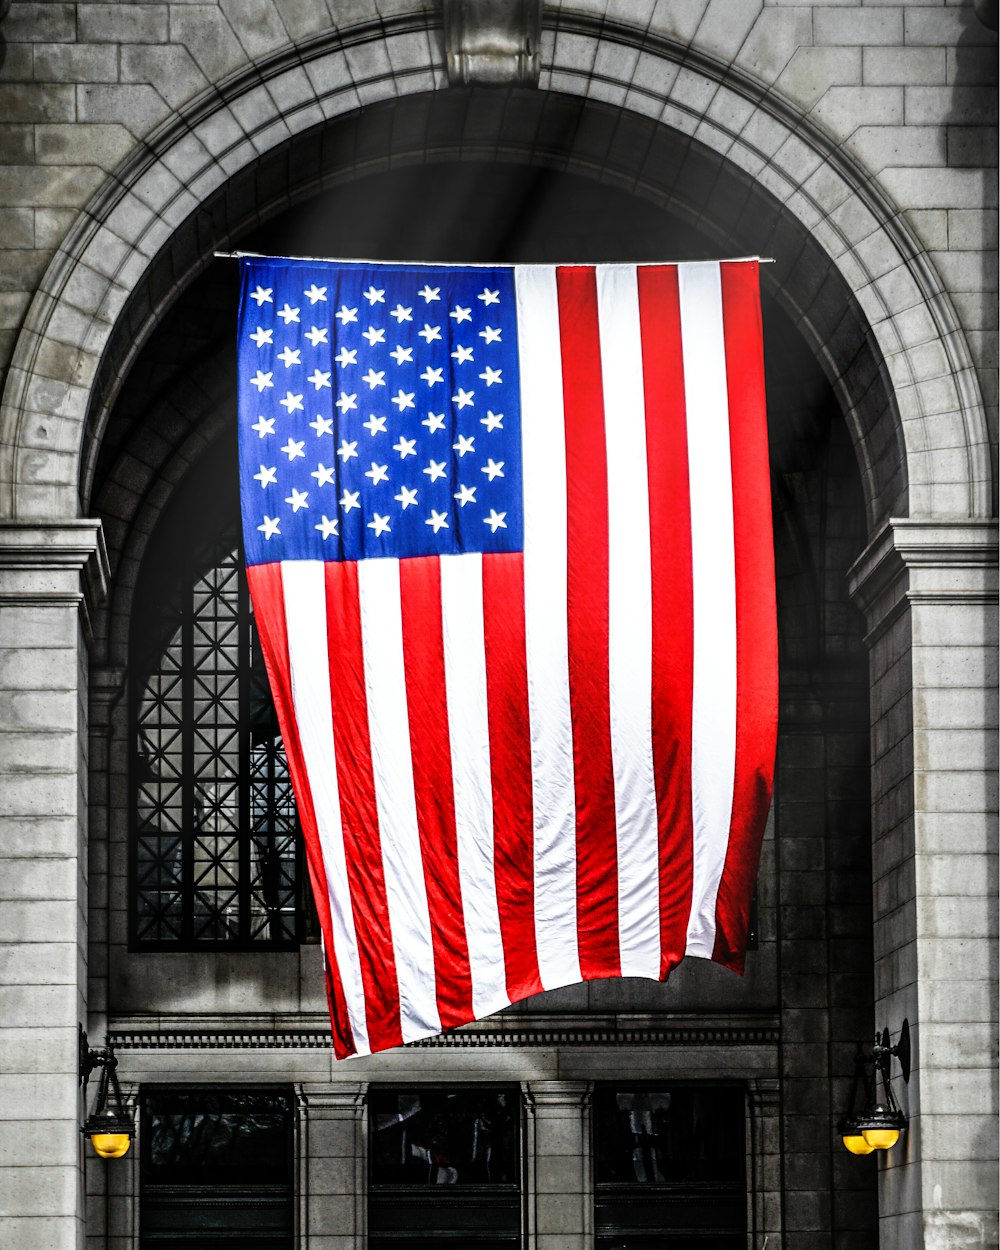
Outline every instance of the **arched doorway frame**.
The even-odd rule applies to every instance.
[[[364,24],[273,55],[219,85],[167,123],[98,192],[49,266],[19,334],[0,409],[0,515],[23,521],[80,514],[81,450],[87,421],[101,423],[104,414],[92,412],[92,388],[105,349],[127,302],[137,351],[161,309],[224,239],[189,240],[189,271],[177,274],[173,290],[147,291],[136,301],[157,255],[199,207],[233,176],[303,132],[364,106],[446,86],[440,54],[427,16]],[[739,69],[632,27],[580,20],[553,40],[540,86],[621,107],[698,141],[740,168],[771,195],[830,258],[868,321],[887,373],[903,445],[909,515],[989,516],[991,484],[986,417],[965,337],[943,286],[904,222],[864,171],[813,123]],[[872,524],[885,519],[873,490],[874,453],[866,454],[863,423],[855,423]],[[840,360],[826,364],[848,416],[861,397],[851,395]],[[601,56],[626,48],[631,56]],[[627,79],[615,71],[628,64]]]

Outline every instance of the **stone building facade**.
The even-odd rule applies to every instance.
[[[449,1244],[569,1247],[744,1246],[749,1250],[967,1250],[997,1246],[996,901],[996,6],[975,3],[786,3],[782,0],[446,0],[229,0],[135,4],[12,1],[0,7],[0,1115],[0,1243],[35,1250],[216,1246],[206,1228],[243,1227],[242,1244],[315,1250]],[[762,271],[779,611],[781,702],[775,800],[758,882],[756,944],[741,980],[708,963],[683,964],[668,984],[609,982],[554,992],[438,1041],[337,1064],[329,1048],[320,966],[291,839],[275,852],[274,828],[290,817],[252,666],[248,611],[240,596],[231,487],[236,267],[214,253],[236,248],[292,254],[496,261],[774,257]],[[380,1145],[421,1100],[491,1130],[503,1184],[469,1189],[405,1178]],[[908,1019],[914,1043],[912,1078],[893,1082],[910,1127],[888,1154],[855,1159],[836,1140],[859,1043]],[[139,1122],[138,1144],[122,1161],[100,1162],[83,1149],[78,1027],[96,1044],[108,1033]],[[210,1194],[162,1144],[162,1132],[205,1122],[265,1126],[274,1172],[219,1172]],[[658,1177],[637,1123],[667,1100],[685,1116],[700,1162],[679,1188]],[[164,771],[175,732],[186,782],[177,837],[167,832]],[[267,806],[272,867],[245,819]],[[242,796],[231,837],[223,830],[229,784]]]

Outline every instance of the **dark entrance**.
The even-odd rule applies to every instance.
[[[293,1099],[288,1090],[233,1088],[225,1090],[187,1087],[142,1090],[141,1099],[140,1250],[294,1250],[293,1139]]]
[[[464,1250],[511,1250],[522,1245],[520,1118],[520,1092],[517,1086],[455,1089],[372,1089],[369,1094],[370,1185],[368,1203],[369,1246],[374,1250],[438,1250],[445,1245]]]
[[[595,1226],[597,1250],[746,1250],[746,1200],[744,1093],[739,1087],[684,1085],[656,1086],[614,1086],[597,1087],[594,1098]]]

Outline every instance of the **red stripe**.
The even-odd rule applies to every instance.
[[[399,561],[402,617],[402,633],[415,798],[433,945],[438,1007],[443,1028],[454,1027],[473,1019],[472,988],[459,872],[444,657],[440,564],[438,557],[418,557]]]
[[[685,397],[677,270],[674,265],[638,269],[638,284],[645,397],[652,581],[652,732],[659,835],[661,936],[661,977],[665,978],[684,956],[691,903],[693,848],[691,777],[693,674],[693,621],[691,532]]]
[[[327,964],[326,975],[334,1048],[339,1059],[354,1054],[356,1049],[335,954],[327,884],[313,801],[298,733],[291,691],[290,671],[281,564],[263,564],[247,568],[247,577],[254,609],[254,617],[277,714],[305,841],[307,864],[323,938]]]
[[[370,1044],[372,1052],[402,1044],[398,988],[386,891],[371,754],[357,571],[355,562],[330,562],[325,565],[327,627],[337,772],[347,868],[366,1001]]]
[[[743,969],[751,899],[772,789],[777,722],[778,671],[772,524],[758,273],[758,263],[722,263],[721,272],[733,487],[737,646],[736,740],[734,794],[729,843],[716,906],[717,931],[713,959],[738,971]]]
[[[569,681],[573,733],[577,842],[577,916],[581,972],[584,979],[619,975],[616,818],[610,728],[608,615],[608,502],[601,359],[595,271],[590,267],[560,267],[557,276],[566,436],[567,510],[567,594]]]
[[[533,805],[530,730],[527,681],[524,601],[523,554],[485,554],[482,559],[486,677],[494,822],[494,855],[498,906],[509,999],[514,1002],[542,991],[535,938],[534,888]]]

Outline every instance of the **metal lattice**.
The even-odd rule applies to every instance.
[[[300,846],[297,816],[287,765],[255,631],[235,529],[228,525],[208,544],[189,551],[174,584],[149,616],[154,644],[134,689],[134,875],[133,938],[138,947],[287,947],[302,940]]]

